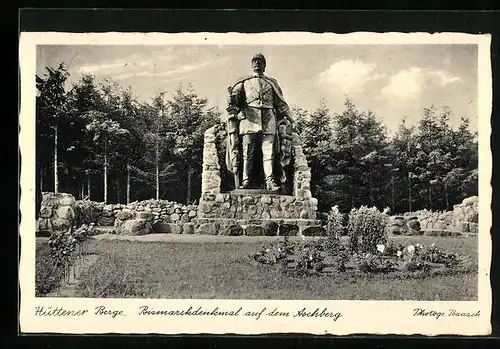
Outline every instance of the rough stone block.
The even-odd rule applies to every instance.
[[[155,222],[152,226],[152,229],[154,233],[172,233],[171,224],[168,223],[164,221],[157,221],[159,222]]]
[[[310,219],[311,217],[310,212],[307,210],[301,210],[299,217],[302,219]]]
[[[302,235],[307,236],[325,236],[326,234],[326,230],[324,227],[320,226],[308,226],[304,228],[302,232]]]
[[[250,224],[251,225],[247,225],[244,229],[244,235],[251,236],[260,236],[264,235],[264,231],[262,227],[260,225],[256,225]]]
[[[58,201],[59,205],[64,206],[73,206],[76,202],[75,198],[70,194],[68,194],[64,193],[60,195],[62,196]]]
[[[52,208],[48,206],[42,206],[40,210],[40,217],[43,218],[50,218],[52,216],[53,212]]]
[[[108,217],[100,216],[97,221],[97,225],[102,226],[114,226],[115,220],[113,217]]]
[[[256,202],[254,202],[254,198],[251,196],[246,196],[244,197],[243,197],[242,201],[244,205],[252,205]]]
[[[420,231],[421,227],[420,223],[417,219],[416,216],[415,218],[411,218],[407,223],[407,227],[412,230]]]
[[[68,220],[71,221],[74,219],[75,215],[73,208],[70,206],[59,206],[57,210],[57,215],[59,218],[63,218]]]
[[[137,236],[149,234],[153,231],[150,223],[145,219],[131,219],[124,222],[117,231],[118,234],[123,235]]]
[[[38,218],[36,228],[36,232],[50,232],[52,228],[51,222],[50,219],[46,218]]]
[[[244,234],[244,231],[242,227],[238,224],[227,224],[229,225],[224,225],[219,228],[219,235],[230,236],[240,236]]]
[[[104,210],[101,212],[101,216],[106,217],[113,217],[114,215],[113,211],[111,210]]]
[[[173,213],[170,217],[171,221],[174,222],[174,223],[179,221],[181,217],[180,217],[178,213]]]
[[[181,226],[183,226],[182,234],[193,234],[195,233],[195,229],[196,227],[194,223],[185,223]]]
[[[262,224],[263,231],[264,235],[269,236],[273,236],[277,235],[279,226],[275,221],[264,221]]]
[[[270,205],[272,203],[272,199],[271,197],[267,195],[263,195],[261,198],[261,203],[263,204]]]
[[[217,235],[218,233],[218,228],[215,223],[203,223],[205,224],[201,224],[196,230],[196,234],[209,235]]]
[[[133,217],[133,213],[131,210],[127,209],[124,209],[122,210],[116,214],[116,218],[121,220],[125,220],[130,219]]]
[[[299,228],[297,225],[293,224],[288,224],[284,223],[286,224],[281,224],[279,225],[278,234],[280,236],[297,236],[299,232]]]

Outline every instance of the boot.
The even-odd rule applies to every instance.
[[[244,160],[243,163],[243,180],[241,188],[247,189],[250,187],[251,169],[251,162],[248,160]]]
[[[268,177],[266,180],[266,189],[270,191],[278,191],[280,188],[276,183],[272,177]]]

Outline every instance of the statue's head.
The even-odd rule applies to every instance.
[[[253,71],[257,73],[261,73],[265,71],[266,63],[266,59],[260,52],[252,57],[252,67]]]

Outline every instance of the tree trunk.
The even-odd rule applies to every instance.
[[[447,186],[445,184],[445,193],[446,207],[446,211],[450,210],[449,209],[449,198]]]
[[[86,179],[82,178],[81,187],[80,199],[83,199],[84,197],[84,184],[85,180]]]
[[[120,183],[118,175],[116,179],[117,196],[117,203],[118,203],[122,202],[120,200]]]
[[[392,210],[392,214],[395,214],[395,196],[394,179],[394,174],[391,174],[391,194]]]
[[[130,167],[128,161],[127,163],[127,179],[126,196],[126,203],[129,204],[130,202]]]
[[[88,170],[87,175],[87,192],[88,200],[91,200],[91,186],[90,173]]]
[[[106,144],[104,147],[104,203],[107,203],[107,185],[108,187],[107,178],[107,173],[108,169],[107,162],[107,153]]]
[[[408,174],[408,202],[409,212],[412,212],[412,205],[411,188],[411,176],[409,172]]]
[[[156,200],[159,200],[159,141],[157,138],[156,143]]]
[[[429,207],[432,212],[433,207],[432,202],[432,195],[431,190],[432,190],[429,186],[428,190],[429,202]]]
[[[43,173],[41,169],[40,170],[39,186],[40,187],[39,192],[42,193],[43,191]]]
[[[189,204],[191,200],[192,182],[192,171],[191,166],[188,165],[188,170],[187,187],[187,196],[186,200],[187,204]]]
[[[56,119],[54,130],[54,193],[58,193],[59,186],[58,175],[58,130],[57,121]]]

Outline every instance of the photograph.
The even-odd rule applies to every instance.
[[[237,34],[100,34],[30,33],[21,62],[21,81],[25,81],[21,122],[29,125],[20,141],[21,151],[31,153],[25,160],[29,204],[24,206],[29,222],[21,232],[23,242],[30,240],[24,255],[22,294],[28,296],[30,322],[51,321],[34,325],[42,331],[53,321],[68,322],[64,327],[90,314],[104,321],[129,316],[158,322],[157,318],[172,317],[195,318],[216,328],[218,319],[243,326],[248,318],[260,323],[259,334],[272,322],[283,330],[289,320],[298,329],[302,318],[340,323],[353,304],[371,312],[366,327],[378,321],[377,307],[403,304],[408,321],[425,322],[424,327],[432,329],[437,321],[458,321],[457,334],[475,321],[482,332],[489,326],[490,289],[488,280],[490,249],[490,186],[489,120],[491,111],[491,73],[488,36],[472,35],[385,34],[355,36],[299,33]],[[99,332],[99,321],[88,318],[86,325]]]

